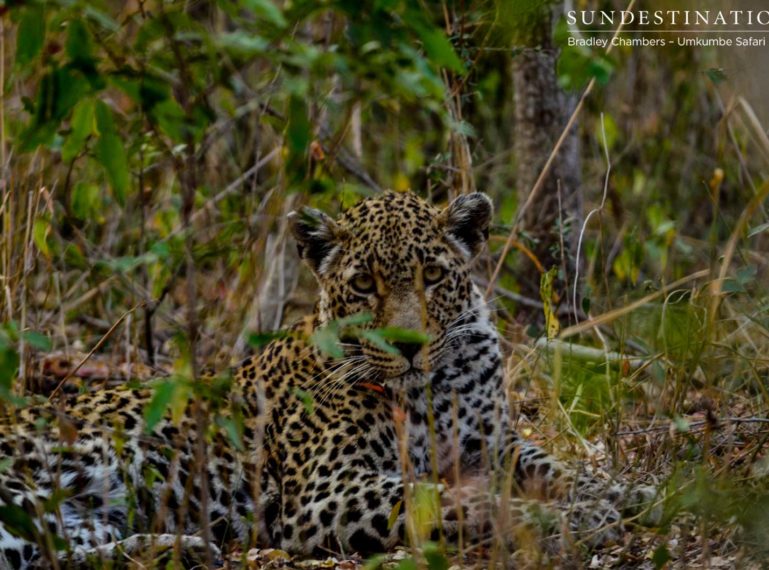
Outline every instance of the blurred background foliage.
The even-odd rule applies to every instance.
[[[617,461],[632,459],[648,473],[673,474],[672,461],[685,457],[714,468],[705,486],[712,491],[724,466],[748,466],[764,453],[760,422],[743,422],[757,431],[740,446],[732,439],[714,460],[715,444],[680,436],[729,418],[766,418],[769,325],[767,275],[768,218],[763,202],[769,169],[765,97],[749,87],[769,52],[672,48],[661,49],[569,47],[564,8],[623,9],[624,3],[611,0],[576,0],[568,2],[485,0],[245,0],[171,1],[52,0],[3,3],[0,51],[0,159],[3,179],[0,318],[0,396],[17,397],[34,384],[42,355],[79,356],[95,348],[130,377],[142,366],[157,374],[173,369],[196,375],[198,367],[231,365],[285,324],[312,309],[313,282],[300,267],[286,230],[285,214],[305,203],[334,212],[385,188],[414,191],[438,203],[473,188],[489,193],[498,208],[488,253],[478,263],[479,281],[487,285],[528,188],[519,183],[523,172],[539,170],[513,153],[522,125],[516,119],[514,68],[542,21],[557,56],[556,83],[571,106],[591,80],[595,83],[576,124],[580,208],[538,234],[525,227],[503,262],[493,293],[510,362],[512,391],[539,404],[522,408],[552,421],[554,446],[563,432],[600,438]],[[550,251],[572,262],[558,267],[565,287],[553,293],[556,316],[563,328],[650,297],[636,309],[571,338],[601,354],[531,352],[531,340],[544,334],[543,302],[524,285],[531,276],[523,264]],[[665,441],[652,456],[635,453],[621,429],[635,442]],[[651,1],[644,8],[694,8],[689,1]],[[668,290],[666,286],[703,269],[708,273]],[[586,212],[602,206],[584,225]]]

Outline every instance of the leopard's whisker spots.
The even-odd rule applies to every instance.
[[[364,358],[364,362],[360,363],[345,371],[341,376],[335,372],[330,374],[325,377],[318,394],[319,400],[321,404],[326,402],[336,391],[347,386],[348,384],[347,380],[357,375],[365,373],[369,368]],[[325,381],[329,379],[333,380],[330,383]]]
[[[345,367],[365,359],[365,357],[354,356],[352,357],[344,357],[333,362],[327,369],[323,369],[309,379],[309,381],[305,383],[309,387],[321,376],[325,375],[326,379],[339,370]]]

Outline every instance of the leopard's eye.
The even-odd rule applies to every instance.
[[[354,276],[351,282],[352,287],[357,293],[365,295],[373,293],[376,289],[376,284],[372,275],[363,273]]]
[[[433,285],[437,283],[443,279],[445,275],[445,271],[444,268],[438,265],[427,265],[423,271],[423,275],[424,281],[426,285]]]

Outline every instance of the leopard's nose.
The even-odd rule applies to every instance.
[[[399,351],[403,357],[407,359],[410,363],[413,362],[414,357],[418,354],[422,347],[422,345],[418,343],[402,342],[396,342],[392,344],[399,350]]]

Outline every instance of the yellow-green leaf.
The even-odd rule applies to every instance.
[[[414,488],[413,507],[411,515],[418,537],[423,541],[427,540],[440,519],[441,500],[439,488],[435,485],[430,483],[417,483]]]
[[[35,245],[42,255],[49,259],[51,258],[50,248],[48,242],[48,236],[50,232],[50,224],[48,220],[39,217],[34,223],[33,228],[33,240]]]
[[[173,398],[175,389],[175,383],[171,381],[166,381],[155,385],[153,395],[150,401],[144,409],[144,414],[145,424],[144,428],[146,433],[151,433],[155,427],[164,417],[167,409]]]
[[[554,339],[558,334],[560,329],[560,325],[554,309],[553,297],[554,299],[553,287],[554,281],[557,274],[557,268],[552,268],[541,276],[540,287],[540,295],[542,300],[545,319],[547,339]]]
[[[388,518],[388,529],[392,529],[396,523],[401,510],[403,501],[399,500],[392,508]]]

